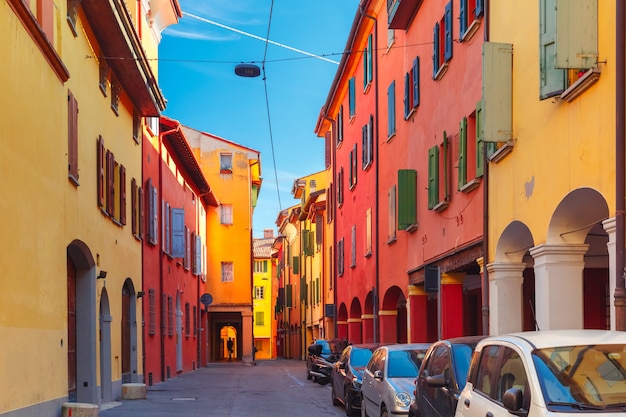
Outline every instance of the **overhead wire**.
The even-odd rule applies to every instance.
[[[270,11],[267,30],[265,46],[262,64],[261,66],[263,74],[263,78],[265,97],[267,116],[268,119],[269,135],[272,155],[276,188],[279,207],[279,211],[282,211],[282,207],[280,195],[280,190],[278,180],[274,145],[273,140],[272,126],[270,112],[269,99],[267,85],[267,79],[265,67],[269,42],[269,38],[272,19],[274,3],[274,0],[271,0]]]

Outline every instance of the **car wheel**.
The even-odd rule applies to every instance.
[[[381,410],[381,414],[380,417],[388,417],[388,413],[385,407],[383,406]]]
[[[335,406],[337,406],[341,404],[336,395],[334,387],[334,383],[331,388],[331,392],[332,404]]]
[[[351,416],[355,414],[355,410],[352,406],[352,402],[350,401],[349,390],[346,388],[344,388],[344,399],[345,411],[347,416]]]

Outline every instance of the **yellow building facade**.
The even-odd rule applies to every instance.
[[[213,302],[208,307],[208,340],[209,360],[217,361],[228,358],[228,338],[233,339],[233,358],[248,363],[252,361],[253,334],[253,274],[252,270],[253,250],[252,218],[262,180],[259,152],[219,137],[188,127],[183,127],[183,131],[198,161],[207,181],[219,199],[219,209],[207,213],[207,280],[205,284],[205,292],[211,295]]]
[[[273,295],[275,290],[275,274],[274,261],[272,257],[275,238],[271,229],[264,231],[264,238],[255,238],[253,242],[253,251],[254,255],[253,268],[253,296],[254,330],[254,348],[256,348],[256,359],[270,359],[276,357],[275,346],[275,342],[276,321],[274,311]]]
[[[616,287],[615,255],[616,227],[616,178],[621,175],[616,163],[616,33],[615,2],[541,0],[537,2],[490,1],[489,39],[483,51],[483,132],[488,151],[488,253],[485,265],[488,273],[490,306],[490,334],[497,334],[521,330],[575,328],[615,328],[614,291]]]

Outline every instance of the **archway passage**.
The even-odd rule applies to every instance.
[[[228,325],[224,325],[220,330],[220,347],[219,351],[220,359],[237,360],[238,344],[237,330],[234,326]]]
[[[380,317],[380,341],[384,343],[407,343],[407,323],[406,298],[401,289],[397,286],[393,286],[386,291],[383,298],[381,309],[379,313]]]
[[[67,260],[67,304],[68,336],[67,341],[68,363],[68,398],[70,402],[75,402],[77,398],[77,347],[76,316],[76,268],[68,255]]]

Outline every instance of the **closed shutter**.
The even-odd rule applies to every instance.
[[[105,197],[106,193],[105,178],[106,156],[106,151],[104,147],[104,140],[100,135],[97,140],[97,201],[98,207],[105,209]]]
[[[484,172],[484,162],[485,164],[483,145],[484,147],[483,134],[483,123],[482,104],[482,100],[479,100],[476,106],[476,135],[475,139],[476,147],[476,176],[477,178],[482,176]]]
[[[78,163],[78,107],[77,100],[69,90],[68,92],[68,175],[77,183],[79,178]]]
[[[469,21],[467,14],[467,3],[466,5],[467,0],[460,0],[459,5],[459,20],[460,24],[459,29],[460,29],[459,33],[459,37],[462,37],[463,35],[466,31],[468,26],[467,25],[468,19]]]
[[[387,94],[388,98],[388,129],[387,136],[390,137],[394,134],[396,129],[395,122],[396,113],[395,106],[395,80],[389,85]]]
[[[407,119],[410,113],[412,104],[410,94],[411,90],[410,79],[411,81],[410,73],[406,72],[404,79],[405,84],[404,93],[404,118]]]
[[[285,307],[290,308],[294,307],[293,306],[293,289],[291,284],[287,284],[285,287]]]
[[[413,79],[413,90],[412,105],[415,109],[420,103],[420,84],[419,80],[420,62],[419,57],[416,57],[413,63],[412,75]]]
[[[415,170],[398,170],[398,230],[404,230],[417,223],[417,184],[416,182],[417,174]]]
[[[299,274],[299,257],[297,256],[293,256],[292,261],[292,269],[294,274]]]
[[[446,62],[452,58],[453,54],[452,52],[453,48],[453,29],[452,25],[453,21],[452,16],[452,0],[445,6],[445,14],[444,18],[445,26],[445,43],[444,58]]]
[[[459,131],[459,143],[458,166],[458,189],[461,189],[467,182],[467,160],[467,118],[464,117],[460,122]]]
[[[126,204],[126,170],[124,166],[120,164],[119,169],[119,179],[120,207],[119,220],[122,225],[127,225]]]
[[[439,180],[438,176],[439,168],[439,153],[438,146],[434,146],[429,149],[428,154],[428,208],[431,209],[437,205],[439,196]]]
[[[433,64],[433,73],[432,77],[435,79],[440,66],[439,49],[439,23],[437,22],[434,27],[433,32],[433,54],[432,58]]]
[[[171,225],[172,231],[171,256],[175,258],[185,258],[186,249],[185,246],[185,238],[184,209],[180,208],[171,208],[172,223]]]

